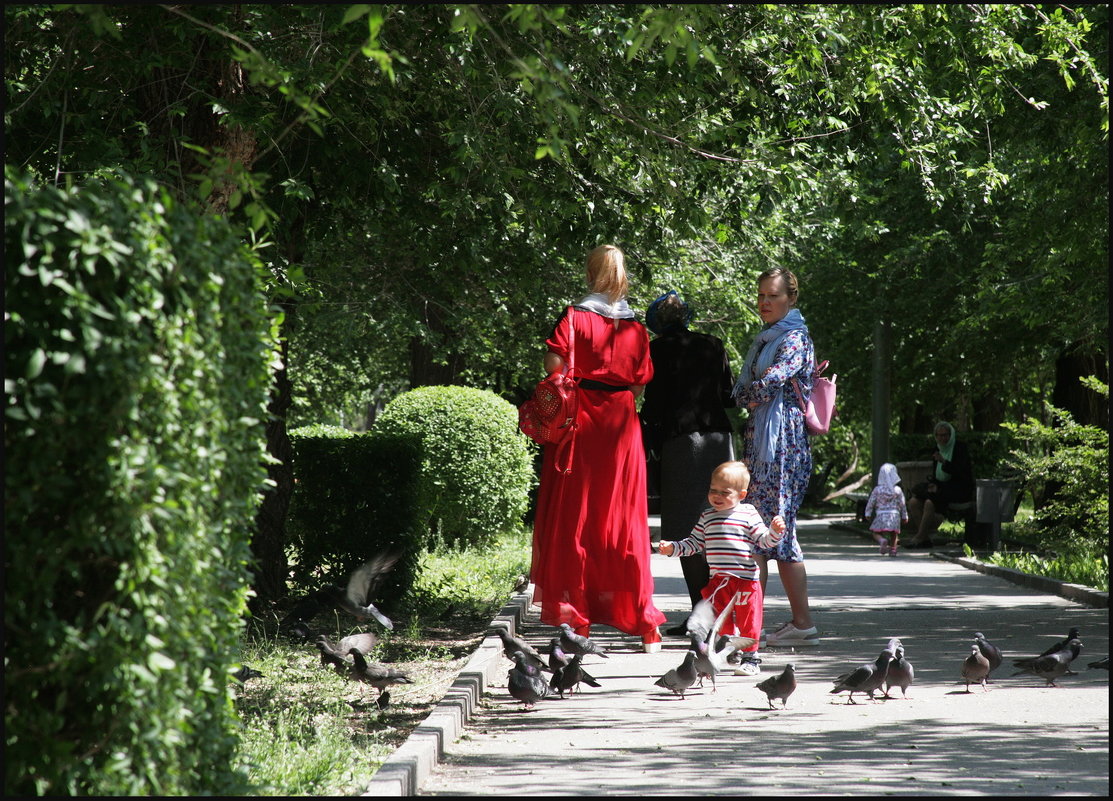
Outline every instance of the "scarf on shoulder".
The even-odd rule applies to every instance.
[[[573,306],[578,309],[594,312],[612,319],[635,319],[635,315],[624,297],[613,303],[603,293],[590,293]]]
[[[736,400],[743,388],[759,380],[774,363],[779,345],[790,331],[802,330],[806,335],[808,330],[803,315],[795,308],[779,321],[765,326],[754,340],[747,354],[744,364],[732,393]],[[773,462],[783,425],[784,409],[784,385],[782,384],[771,399],[751,411],[751,422],[753,426],[756,450],[755,459],[756,464]]]
[[[955,447],[956,435],[954,427],[948,422],[940,421],[935,427],[932,432],[939,427],[944,427],[949,430],[950,436],[946,445],[937,447],[945,462],[952,461]],[[943,462],[935,462],[935,472],[936,478],[940,481],[946,481],[951,478],[951,474],[943,469]]]

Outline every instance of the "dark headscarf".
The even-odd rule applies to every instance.
[[[689,306],[680,297],[676,290],[670,290],[651,303],[647,310],[646,319],[646,324],[650,331],[656,335],[660,335],[675,327],[687,328],[692,316]],[[676,300],[665,303],[669,298],[675,296]]]

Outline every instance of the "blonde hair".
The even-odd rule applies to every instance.
[[[748,469],[742,461],[727,461],[717,466],[712,473],[711,480],[721,480],[733,489],[740,491],[747,491],[751,477]]]
[[[798,298],[799,283],[797,278],[793,272],[783,267],[769,268],[763,272],[758,276],[757,285],[759,286],[765,279],[779,277],[783,278],[787,296],[791,298]]]
[[[587,281],[591,291],[606,295],[610,303],[614,303],[626,296],[628,291],[628,283],[623,252],[618,247],[611,245],[602,245],[593,249],[589,254],[586,261]]]

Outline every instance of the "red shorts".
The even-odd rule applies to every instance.
[[[717,616],[724,609],[736,592],[741,595],[720,631],[720,635],[750,637],[756,640],[754,644],[742,651],[753,652],[758,650],[758,642],[763,621],[763,597],[760,581],[744,579],[724,574],[713,574],[708,584],[701,591],[701,595],[710,601]]]

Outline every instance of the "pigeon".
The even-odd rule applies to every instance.
[[[389,666],[374,662],[368,663],[359,648],[353,647],[348,650],[353,659],[353,664],[350,668],[351,677],[379,689],[381,696],[391,684],[412,684],[412,680],[403,672]]]
[[[507,675],[508,689],[511,696],[523,703],[523,710],[531,709],[536,703],[549,695],[549,687],[541,676],[540,671],[528,663],[524,653],[517,651],[512,658],[515,663],[515,667],[509,670]]]
[[[1077,627],[1071,627],[1067,636],[1055,644],[1043,651],[1039,656],[1046,656],[1068,648],[1071,640],[1080,639],[1080,629]]]
[[[560,645],[559,638],[554,637],[550,640],[549,649],[548,663],[550,670],[554,673],[568,664],[571,660],[572,656],[564,652]]]
[[[233,678],[239,682],[244,683],[248,680],[255,678],[263,677],[263,673],[246,665],[243,665],[232,674]]]
[[[589,638],[575,633],[569,624],[563,622],[560,626],[559,644],[562,650],[569,655],[582,654],[580,655],[595,654],[605,658],[609,658],[602,648],[594,641]]]
[[[1014,676],[1026,673],[1043,678],[1046,682],[1046,686],[1057,686],[1054,680],[1068,673],[1070,663],[1078,656],[1082,649],[1082,642],[1077,639],[1070,639],[1065,649],[1032,658],[1014,660],[1014,666],[1018,668]]]
[[[522,652],[529,663],[543,670],[552,672],[550,668],[535,649],[523,639],[510,634],[504,626],[493,626],[502,642],[504,655],[512,661],[514,652]]]
[[[853,696],[855,692],[866,692],[870,699],[875,700],[873,695],[885,681],[889,664],[896,655],[886,647],[873,663],[866,663],[861,665],[854,670],[839,677],[830,693],[834,694],[846,690],[850,691],[847,704],[853,703]]]
[[[322,667],[327,667],[330,665],[339,673],[343,673],[350,672],[352,664],[345,658],[343,651],[339,651],[324,635],[319,635],[314,644],[320,652],[320,659]]]
[[[515,580],[513,587],[513,591],[516,593],[524,592],[530,582],[528,576],[524,575],[519,575]]]
[[[774,709],[773,700],[779,698],[782,702],[782,709],[787,707],[787,698],[795,691],[797,684],[795,676],[795,665],[789,662],[779,675],[768,677],[755,685],[766,694],[770,709]]]
[[[703,678],[711,678],[713,685],[713,692],[717,691],[715,680],[717,673],[725,669],[732,654],[742,649],[756,644],[756,639],[737,636],[728,637],[720,639],[718,635],[725,621],[742,596],[736,592],[734,596],[716,617],[710,601],[703,599],[698,602],[687,620],[688,633],[692,650],[696,652],[696,664],[699,687],[703,687]]]
[[[688,650],[681,665],[668,671],[656,681],[655,685],[670,690],[683,699],[687,690],[695,683],[697,676],[697,671],[695,666],[696,654],[693,650]]]
[[[390,705],[390,695],[389,691],[383,690],[375,701],[377,706],[380,710],[384,710]]]
[[[972,682],[981,684],[983,691],[987,691],[986,682],[991,669],[989,661],[976,642],[971,647],[971,654],[963,660],[961,675],[966,684],[966,693],[970,692],[969,686]]]
[[[389,630],[393,630],[393,622],[379,611],[369,598],[382,576],[391,569],[398,559],[398,555],[382,554],[366,562],[352,573],[345,588],[330,584],[302,599],[283,620],[281,626],[289,628],[300,622],[306,622],[325,609],[334,608],[347,612],[360,620],[373,618]]]
[[[999,648],[995,645],[987,640],[982,632],[975,632],[975,643],[981,652],[985,657],[989,665],[989,673],[991,673],[999,667],[1003,661],[1003,656]]]
[[[1109,669],[1109,656],[1093,662],[1088,663],[1088,668],[1093,669],[1102,669],[1108,671]]]
[[[907,697],[907,689],[914,679],[914,670],[912,665],[906,658],[903,646],[898,644],[892,651],[894,656],[887,669],[885,677],[885,688],[884,697],[889,698],[890,687],[899,686],[902,692],[902,697]],[[886,651],[891,650],[887,647]]]
[[[558,691],[562,699],[564,691],[568,691],[570,694],[578,690],[578,686],[581,682],[593,687],[600,687],[599,682],[585,670],[581,667],[582,655],[577,654],[570,658],[568,664],[555,670],[550,684],[550,688]]]

